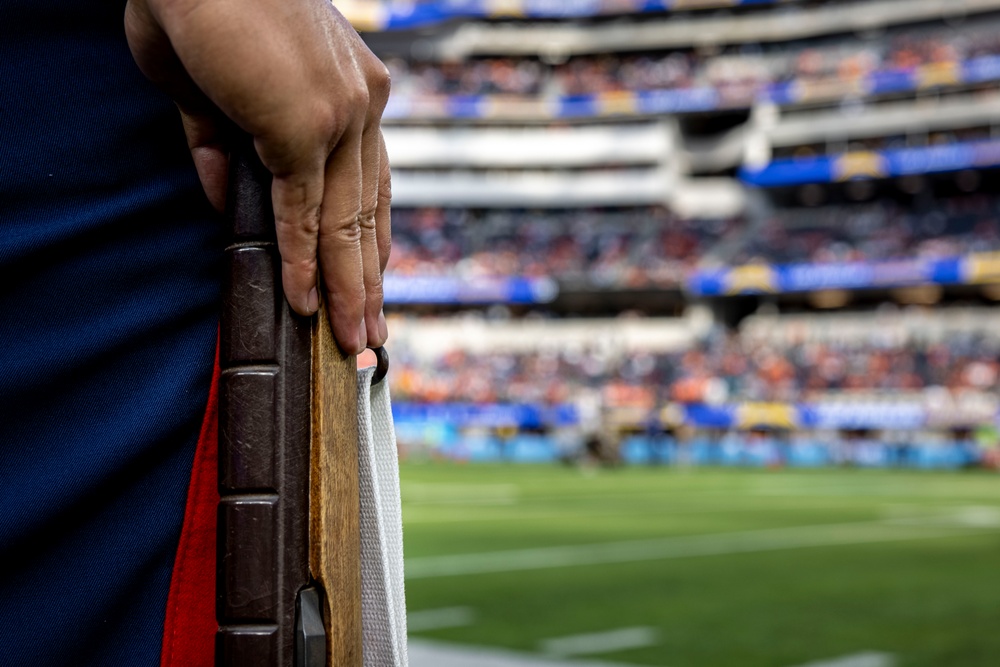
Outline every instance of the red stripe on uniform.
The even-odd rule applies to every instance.
[[[217,469],[218,465],[218,407],[219,365],[218,347],[207,405],[194,458],[183,524],[173,570],[167,605],[161,654],[161,667],[212,667],[214,663],[214,641],[218,627],[215,616],[217,506],[219,501]]]

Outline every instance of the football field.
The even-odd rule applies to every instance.
[[[840,659],[842,664],[967,667],[1000,665],[1000,476],[995,474],[853,470],[759,470],[636,468],[585,470],[565,467],[410,463],[401,468],[408,599],[412,637],[585,661],[666,667],[791,667]],[[887,662],[865,661],[865,656],[883,656]]]

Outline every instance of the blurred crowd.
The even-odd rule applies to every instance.
[[[1000,19],[985,18],[968,25],[894,29],[866,38],[823,38],[793,45],[745,44],[716,51],[674,51],[665,53],[617,54],[574,57],[562,63],[549,64],[537,59],[507,57],[472,60],[456,63],[408,63],[398,58],[386,61],[392,73],[394,92],[404,95],[513,95],[517,96],[572,95],[646,90],[714,88],[725,97],[751,98],[769,85],[795,81],[803,85],[856,81],[878,71],[907,71],[920,66],[953,64],[981,56],[1000,54]]]
[[[761,223],[750,227],[741,219],[682,219],[660,207],[614,209],[548,210],[397,209],[393,211],[393,249],[387,272],[397,276],[449,276],[458,278],[523,276],[555,278],[567,284],[606,289],[678,288],[699,264],[710,265],[865,262],[912,258],[938,258],[1000,250],[1000,196],[978,193],[904,204],[890,198],[860,203],[779,209]]]
[[[596,345],[590,349],[552,350],[523,353],[472,354],[457,350],[430,360],[422,360],[397,347],[391,376],[393,397],[398,401],[551,404],[574,403],[597,392],[604,406],[651,409],[667,402],[719,404],[744,401],[803,401],[831,394],[902,394],[935,388],[997,392],[1000,387],[1000,331],[992,335],[952,333],[934,341],[912,337],[903,344],[878,338],[876,330],[869,339],[835,343],[798,341],[782,344],[759,337],[716,330],[697,346],[682,352],[666,354],[635,352],[623,356]]]
[[[412,276],[450,275],[461,278],[490,276],[548,276],[569,282],[578,282],[598,288],[677,287],[711,245],[742,226],[734,220],[683,220],[660,206],[643,208],[553,211],[545,210],[393,209],[393,248],[387,271],[395,275]]]
[[[911,134],[900,133],[853,140],[846,144],[840,143],[812,143],[773,147],[773,158],[808,158],[826,155],[834,157],[846,152],[884,151],[952,145],[958,143],[997,140],[996,132],[992,127],[980,126],[961,127],[924,133],[920,132]]]
[[[969,253],[1000,250],[1000,198],[985,193],[925,201],[905,206],[889,198],[866,203],[780,210],[753,233],[745,236],[739,250],[730,260],[734,264],[759,263],[828,263],[889,260],[903,258],[937,258],[958,256]]]

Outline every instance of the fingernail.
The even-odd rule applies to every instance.
[[[364,321],[362,318],[359,328],[358,348],[355,354],[359,354],[365,350],[367,346],[367,329]]]
[[[307,299],[307,307],[310,313],[314,313],[318,310],[319,306],[318,297],[318,291],[316,287],[313,287],[309,293]]]
[[[388,337],[388,332],[386,319],[384,311],[380,311],[377,322],[379,338],[381,345],[385,343]]]

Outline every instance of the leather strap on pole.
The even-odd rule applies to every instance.
[[[229,228],[220,348],[219,503],[218,519],[216,664],[220,667],[314,667],[318,661],[328,667],[361,666],[360,555],[358,531],[356,371],[355,359],[342,356],[333,341],[325,312],[311,319],[298,316],[290,309],[283,295],[270,194],[271,175],[259,161],[249,136],[240,136],[231,155],[227,219]],[[318,610],[301,607],[318,603],[322,610],[323,627],[317,627]]]

